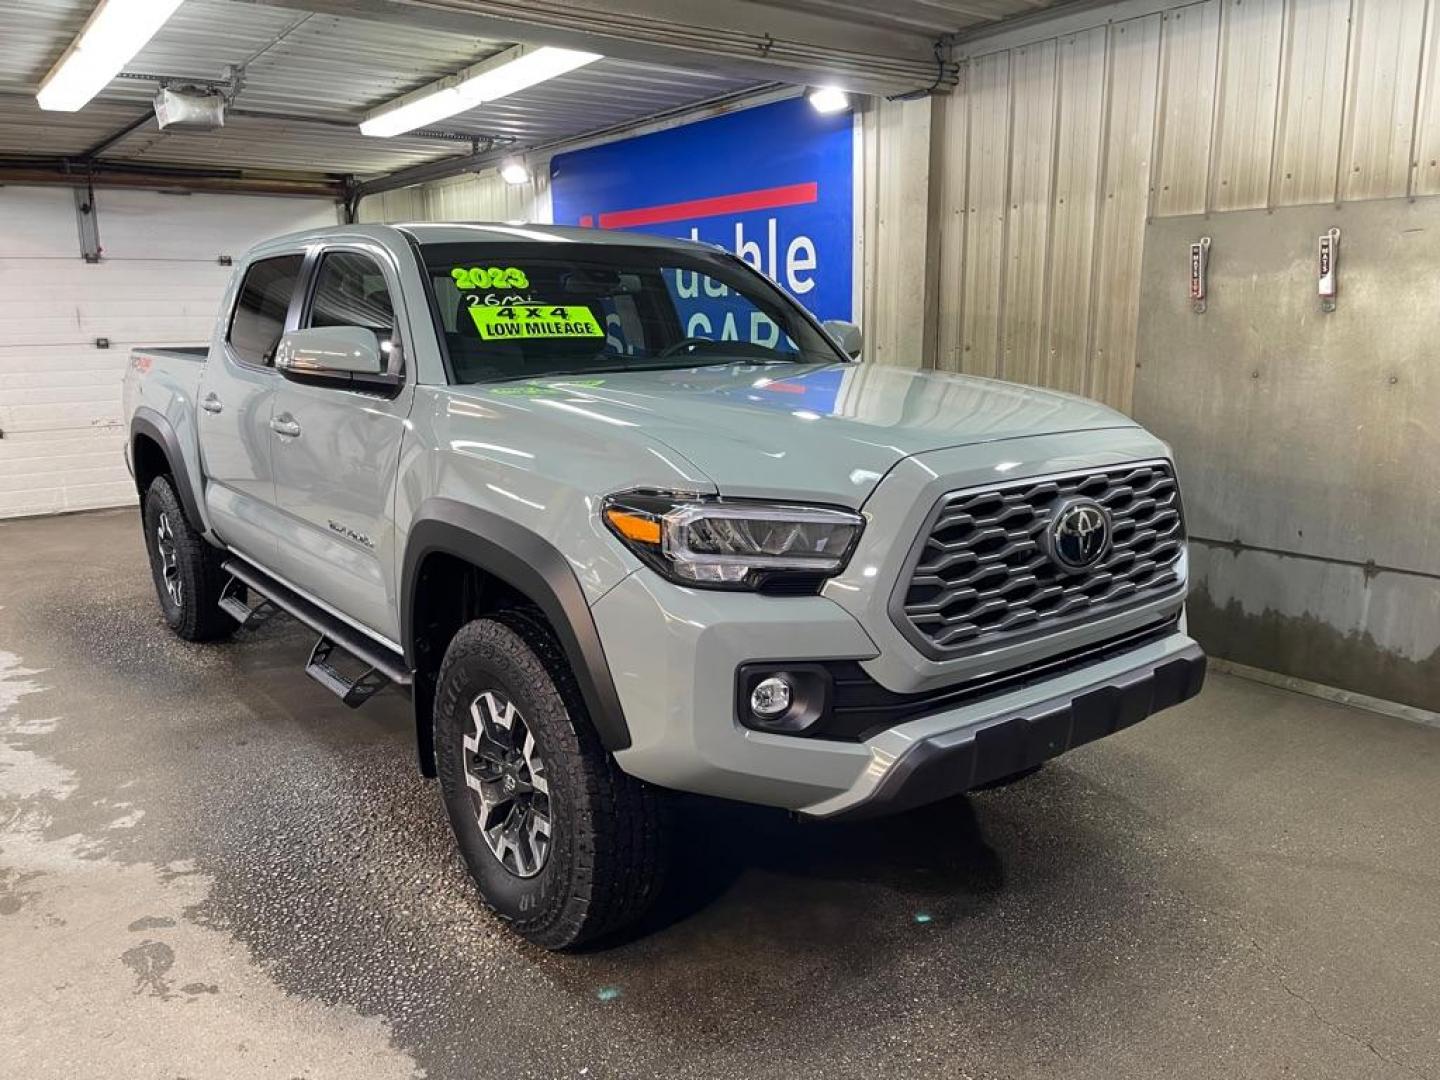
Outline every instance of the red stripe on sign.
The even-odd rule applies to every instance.
[[[626,228],[813,203],[818,201],[818,182],[806,182],[797,184],[634,209],[601,213],[599,219],[600,228]]]
[[[579,225],[582,227],[592,227],[594,223],[593,215],[582,215],[579,220]]]

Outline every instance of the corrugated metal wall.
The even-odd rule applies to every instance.
[[[915,274],[925,274],[939,245],[930,228],[929,174],[932,100],[905,102],[875,101],[865,113],[860,138],[860,163],[856,178],[858,213],[855,223],[859,244],[858,260],[864,271],[861,276],[860,317],[866,336],[864,355],[873,361],[912,367],[933,348],[934,310],[926,301],[927,289],[916,287]]]
[[[1205,0],[1129,18],[1134,2],[1093,11],[1093,28],[987,51],[980,42],[963,58],[960,88],[934,104],[930,231],[938,246],[937,327],[926,360],[943,369],[990,375],[1085,393],[1127,410],[1131,407],[1144,223],[1147,217],[1440,193],[1440,17],[1436,0]],[[883,304],[865,307],[873,332],[890,337],[891,314]],[[871,112],[866,130],[883,139],[884,109]],[[868,278],[885,240],[872,239]],[[884,209],[866,208],[872,218],[883,219]]]
[[[525,184],[508,184],[493,170],[469,174],[367,197],[360,202],[358,220],[367,223],[386,223],[429,220],[546,223],[552,220],[549,185],[548,166],[531,166],[531,181]]]

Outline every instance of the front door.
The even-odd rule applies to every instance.
[[[395,392],[379,392],[342,383],[281,379],[273,410],[276,495],[283,514],[278,571],[312,596],[393,642],[400,637],[393,569],[396,564],[392,501],[404,425],[411,399],[409,380]],[[299,327],[358,326],[374,331],[395,361],[403,355],[395,273],[382,249],[364,244],[330,247],[319,255],[309,301],[300,312]]]
[[[226,332],[204,367],[197,402],[206,505],[213,528],[223,541],[262,566],[270,566],[275,556],[275,532],[278,521],[272,465],[272,406],[280,379],[273,366],[274,352],[286,327],[301,272],[304,255],[297,253],[256,260],[246,268]]]

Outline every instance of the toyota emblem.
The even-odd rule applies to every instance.
[[[1045,535],[1047,553],[1054,563],[1066,572],[1077,573],[1091,569],[1104,558],[1111,548],[1112,524],[1108,511],[1096,501],[1086,498],[1076,498],[1067,501],[1060,506],[1052,518]]]

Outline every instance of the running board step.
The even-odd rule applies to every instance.
[[[232,575],[227,580],[218,603],[220,609],[236,620],[241,630],[256,630],[281,611],[280,607],[262,596],[258,604],[252,605],[240,597],[239,592],[246,587],[244,583]]]
[[[306,674],[340,698],[344,704],[352,708],[357,708],[391,682],[386,675],[373,666],[367,667],[363,673],[352,679],[330,664],[331,654],[340,646],[322,633],[312,650],[305,669]]]
[[[412,683],[412,676],[400,654],[358,630],[255,566],[236,557],[224,562],[222,568],[231,578],[262,599],[260,604],[249,604],[239,599],[228,584],[219,605],[244,626],[256,625],[274,613],[263,611],[267,606],[288,613],[320,635],[306,664],[305,672],[351,707],[358,707],[390,682],[407,691]],[[331,663],[332,656],[337,650],[364,665],[366,670],[357,678],[349,678]]]

